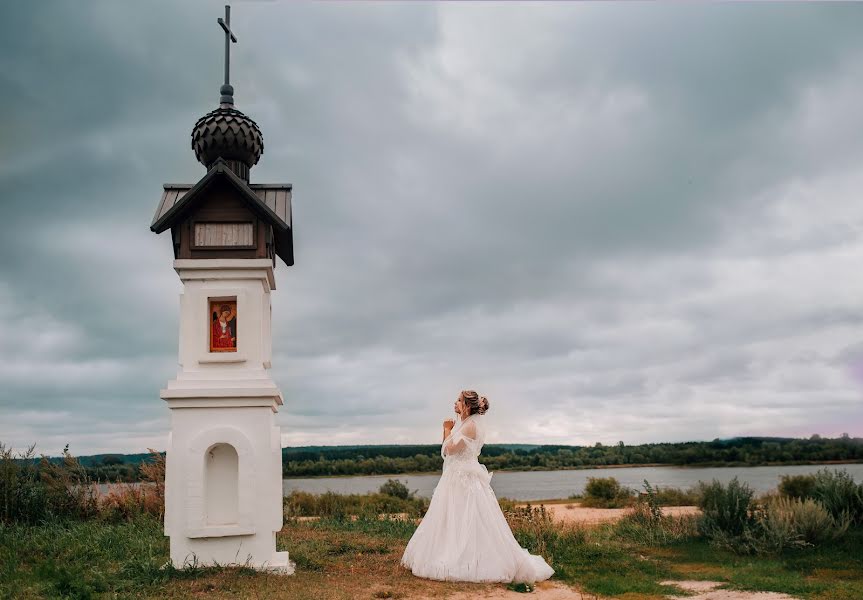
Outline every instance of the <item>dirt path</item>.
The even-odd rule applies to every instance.
[[[724,590],[716,589],[725,584],[720,582],[700,581],[663,581],[662,585],[675,585],[683,590],[695,594],[686,596],[671,596],[668,600],[799,600],[796,598],[782,593],[768,592],[751,592],[732,590]]]
[[[584,593],[559,582],[540,582],[533,593],[527,595],[506,589],[502,587],[480,590],[475,589],[443,596],[448,600],[471,600],[475,599],[492,600],[524,600],[528,598],[535,600],[605,600],[592,594]],[[673,585],[693,595],[683,596],[668,596],[668,600],[800,600],[786,594],[770,592],[752,592],[718,589],[724,583],[705,581],[662,581],[662,585]],[[441,596],[418,596],[413,600],[440,600]]]
[[[494,600],[597,600],[595,595],[581,593],[576,589],[557,582],[539,582],[536,586],[534,592],[528,594],[507,590],[504,586],[488,588],[484,590],[474,589],[445,596],[446,600],[472,600],[477,599]],[[410,600],[441,600],[441,596],[419,596]]]
[[[524,600],[528,598],[535,600],[605,600],[592,594],[581,592],[560,582],[539,582],[532,594],[524,594],[508,590],[502,587],[479,590],[475,589],[443,596],[448,600],[471,600],[475,599],[492,600]],[[663,581],[662,585],[673,585],[693,595],[685,596],[669,596],[667,600],[800,600],[785,594],[769,592],[752,592],[718,589],[724,583],[705,581]],[[413,600],[440,600],[441,596],[418,596]]]

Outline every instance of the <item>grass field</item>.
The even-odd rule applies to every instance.
[[[183,598],[198,597],[316,599],[443,597],[466,586],[418,579],[398,565],[400,556],[416,525],[411,521],[324,517],[317,521],[289,520],[278,536],[279,550],[289,550],[297,566],[296,574],[289,577],[259,573],[247,568],[164,568],[168,558],[168,542],[157,519],[143,516],[126,523],[110,524],[98,521],[56,521],[33,526],[0,525],[0,594],[4,598]],[[555,579],[576,586],[589,598],[596,596],[638,600],[659,599],[677,590],[659,584],[668,579],[702,579],[724,581],[736,589],[785,592],[803,598],[822,600],[852,600],[863,598],[863,532],[858,527],[839,540],[825,546],[784,552],[781,556],[742,556],[714,548],[692,532],[691,523],[678,523],[677,539],[660,545],[640,538],[638,532],[615,523],[593,528],[552,526],[530,518],[512,521],[513,530],[522,545],[543,554],[556,570]],[[471,586],[477,590],[503,586]]]

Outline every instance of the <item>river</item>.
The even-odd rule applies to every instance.
[[[814,473],[826,465],[789,465],[785,466],[730,467],[636,467],[543,471],[494,471],[491,484],[498,498],[504,497],[516,500],[533,500],[563,498],[582,493],[589,477],[614,477],[623,485],[641,491],[644,478],[654,486],[688,488],[702,481],[708,482],[714,479],[726,483],[736,476],[759,494],[776,489],[782,475]],[[319,494],[329,490],[338,493],[362,493],[375,492],[388,479],[399,479],[420,496],[430,497],[438,481],[440,473],[414,475],[299,478],[284,479],[283,490],[286,495],[295,490]],[[863,481],[863,464],[827,465],[831,469],[845,470],[858,482]]]

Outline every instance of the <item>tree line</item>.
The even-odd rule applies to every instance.
[[[505,446],[488,445],[483,448],[480,460],[489,470],[542,470],[629,465],[755,466],[760,465],[822,463],[836,461],[863,461],[863,439],[846,436],[832,439],[816,436],[806,439],[764,438],[738,438],[705,442],[659,443],[636,445],[619,444],[608,446],[598,443],[593,446],[542,445],[531,449],[510,449]],[[381,447],[331,452],[322,449],[310,454],[299,449],[286,449],[283,458],[284,477],[303,477],[329,475],[379,475],[439,471],[443,465],[439,445]]]
[[[805,439],[748,437],[696,442],[604,445],[600,443],[590,446],[546,445],[541,446],[493,444],[485,445],[479,460],[490,470],[550,470],[628,465],[735,466],[823,463],[838,461],[863,462],[863,438],[853,438],[845,434],[837,438],[823,438],[817,435]],[[440,445],[423,445],[300,447],[283,449],[283,473],[286,478],[343,475],[383,475],[440,471],[443,462],[440,453]],[[92,480],[103,482],[128,482],[141,480],[140,465],[153,457],[144,454],[130,455],[113,454],[79,458]]]

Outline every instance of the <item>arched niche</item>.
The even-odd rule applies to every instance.
[[[225,443],[217,443],[210,447],[205,454],[204,483],[204,526],[223,525],[239,525],[239,459],[237,451],[232,445]]]
[[[216,537],[251,534],[255,532],[254,521],[255,499],[254,495],[256,474],[255,457],[252,444],[244,433],[235,427],[216,427],[202,432],[191,441],[188,448],[189,460],[198,467],[189,469],[186,487],[186,536],[191,538]]]

